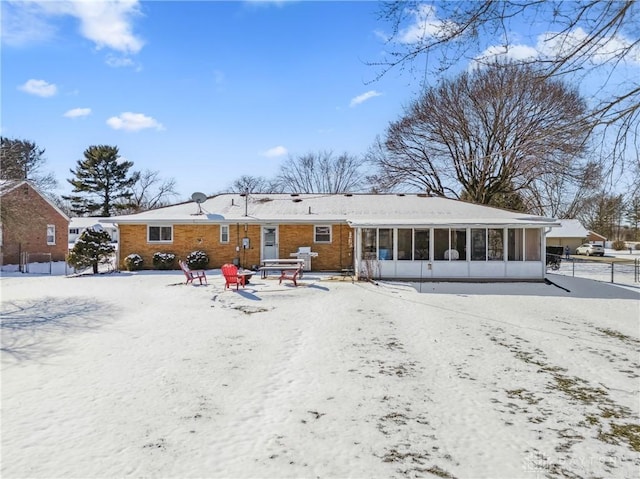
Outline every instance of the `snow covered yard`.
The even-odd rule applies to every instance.
[[[184,286],[181,272],[124,273],[70,278],[58,276],[4,275],[0,280],[2,306],[2,478],[88,478],[135,477],[164,478],[319,477],[442,477],[449,478],[636,477],[640,466],[640,298],[639,291],[562,275],[548,275],[551,280],[569,291],[547,284],[350,283],[308,273],[299,288],[255,277],[245,290],[224,291],[219,271],[210,271],[208,286]]]

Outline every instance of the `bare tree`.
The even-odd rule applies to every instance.
[[[360,191],[365,183],[365,175],[362,170],[365,160],[345,153],[335,156],[329,151],[310,153],[296,157],[290,157],[280,168],[277,180],[283,191],[301,193],[339,193]]]
[[[544,213],[550,210],[543,191],[560,177],[566,183],[584,182],[583,176],[589,165],[580,159],[585,152],[588,129],[583,120],[586,110],[585,103],[578,93],[558,80],[540,79],[531,66],[501,64],[463,73],[454,80],[444,81],[437,87],[429,89],[408,108],[403,118],[389,125],[384,142],[380,138],[367,157],[378,169],[371,178],[382,190],[400,187],[416,188],[433,195],[466,199],[476,203],[503,206],[506,198],[516,199],[532,212]]]
[[[7,180],[28,180],[41,191],[49,193],[58,186],[53,173],[42,171],[43,167],[46,162],[46,158],[44,157],[45,149],[37,146],[34,142],[23,140],[0,137],[0,179]]]
[[[602,191],[600,194],[585,199],[580,209],[578,217],[583,225],[588,229],[602,235],[611,240],[617,240],[621,238],[622,226],[625,210],[623,195],[609,195]]]
[[[174,178],[166,179],[162,179],[158,171],[154,171],[147,169],[140,173],[138,180],[132,188],[131,207],[130,213],[138,212],[157,208],[169,205],[172,199],[179,195],[175,190],[176,182]]]
[[[534,63],[543,77],[550,78],[568,74],[578,83],[581,75],[598,72],[603,85],[592,98],[596,103],[589,118],[591,128],[596,129],[602,134],[603,156],[608,156],[609,175],[616,169],[619,175],[630,166],[629,162],[639,162],[637,141],[640,112],[640,85],[637,74],[615,76],[616,72],[637,64],[640,58],[640,3],[633,0],[570,1],[542,0],[480,0],[428,3],[414,0],[384,2],[379,12],[380,18],[392,28],[387,40],[387,55],[385,59],[371,64],[378,67],[378,79],[392,69],[407,68],[420,75],[422,82],[432,73],[439,74],[462,61],[486,62],[497,55],[518,56],[525,63]],[[536,46],[522,45],[522,24],[547,25],[546,31],[536,39]],[[625,154],[629,148],[633,150],[631,154]]]
[[[242,193],[248,192],[251,193],[278,193],[282,191],[276,180],[270,180],[263,177],[257,177],[248,175],[244,175],[234,181],[232,185],[228,190],[229,192]]]

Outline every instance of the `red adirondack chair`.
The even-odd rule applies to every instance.
[[[225,289],[231,287],[234,283],[238,291],[240,284],[244,289],[246,281],[246,275],[238,273],[238,268],[233,264],[224,264],[221,269],[223,275],[225,279]]]

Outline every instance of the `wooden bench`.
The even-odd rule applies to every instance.
[[[188,266],[186,262],[180,260],[179,265],[186,277],[186,284],[193,283],[194,279],[198,279],[201,285],[203,283],[203,279],[205,284],[209,284],[207,282],[206,274],[204,270],[191,270]]]

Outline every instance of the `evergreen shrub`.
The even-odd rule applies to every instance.
[[[92,227],[87,229],[82,233],[69,253],[67,261],[70,265],[77,269],[92,268],[94,274],[98,274],[98,264],[105,261],[108,261],[115,251],[114,247],[111,243],[111,238],[109,234],[100,228],[96,228]]]
[[[139,254],[133,253],[124,258],[124,262],[125,268],[129,271],[134,271],[142,269],[143,263],[143,258]]]
[[[174,268],[176,257],[175,253],[156,252],[153,256],[153,264],[156,269],[165,270],[175,269]]]
[[[204,251],[198,250],[192,252],[188,254],[186,259],[188,265],[190,269],[207,269],[209,262],[209,257]]]

